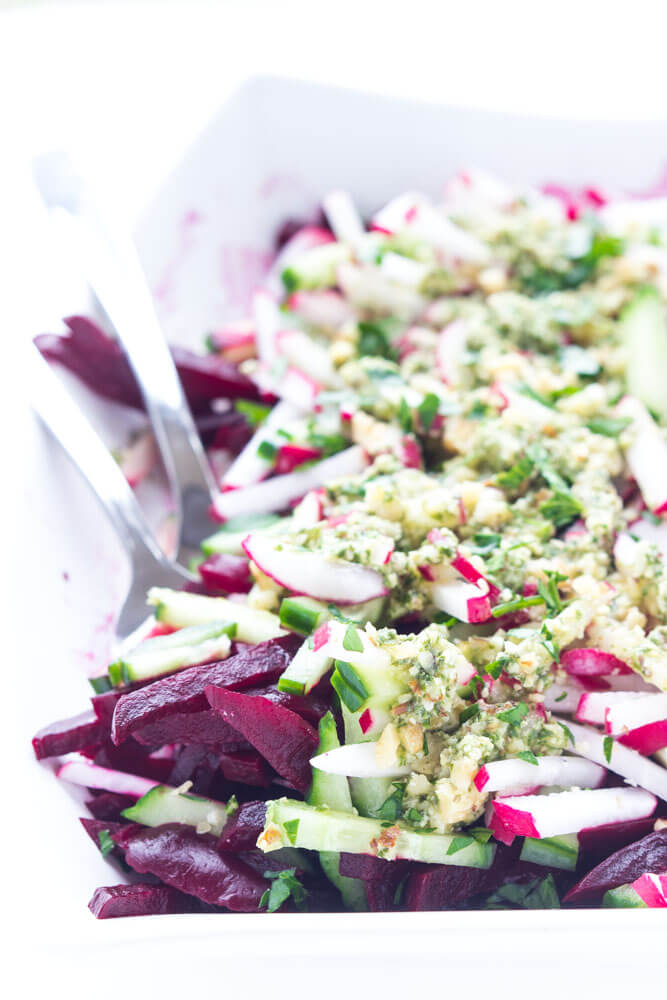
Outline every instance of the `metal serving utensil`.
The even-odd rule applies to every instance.
[[[105,511],[117,533],[129,558],[131,569],[131,582],[116,623],[116,636],[122,643],[147,620],[146,591],[152,586],[179,588],[195,579],[187,571],[169,561],[159,548],[131,488],[108,450],[34,346],[30,348],[28,375],[32,404],[40,417],[87,481]]]
[[[138,382],[164,463],[175,504],[179,527],[177,560],[184,565],[211,529],[208,509],[216,493],[216,486],[170,353],[162,331],[136,250],[131,240],[101,211],[65,153],[49,153],[36,158],[33,164],[33,174],[42,199],[48,208],[64,210],[69,218],[83,274],[114,327]]]

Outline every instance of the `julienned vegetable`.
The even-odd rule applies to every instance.
[[[350,193],[337,190],[324,198],[322,223],[291,231],[250,311],[207,338],[208,356],[173,352],[222,489],[190,592],[150,589],[155,630],[94,678],[90,710],[46,727],[32,741],[38,759],[58,756],[58,777],[88,789],[86,832],[101,853],[147,880],[98,889],[89,906],[98,918],[145,913],[346,909],[357,910],[587,906],[665,907],[667,868],[667,434],[667,289],[665,216],[648,202],[617,203],[598,191],[515,187],[473,168],[448,182],[442,204],[409,190],[375,212],[367,229]],[[40,338],[41,349],[110,399],[142,407],[131,372],[116,342],[79,316],[63,338]],[[117,453],[131,483],[148,478],[153,458],[150,431]]]

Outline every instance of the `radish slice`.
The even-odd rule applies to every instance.
[[[361,603],[385,595],[388,591],[380,574],[374,571],[350,562],[328,558],[320,553],[303,550],[290,550],[269,537],[256,534],[247,537],[242,544],[245,552],[261,571],[294,594],[300,594],[341,604]]]
[[[554,683],[549,687],[545,693],[543,705],[546,710],[550,711],[572,713],[576,712],[583,694],[587,693],[583,685],[574,679],[570,683],[566,684]]]
[[[397,283],[413,289],[417,291],[429,272],[429,266],[398,253],[386,252],[383,257],[380,266],[380,270],[386,278]]]
[[[626,663],[610,653],[594,648],[571,649],[561,655],[560,663],[567,673],[576,676],[604,676],[616,674],[631,674],[632,670]]]
[[[363,629],[356,629],[356,635],[363,649],[354,651],[348,650],[344,644],[347,629],[347,625],[341,622],[329,620],[318,627],[313,634],[313,647],[315,651],[326,650],[330,658],[348,661],[353,663],[381,673],[390,669],[391,659],[387,651],[374,645]]]
[[[466,581],[453,579],[445,582],[435,581],[431,587],[431,595],[433,602],[438,609],[456,618],[461,621],[473,624],[487,621],[491,616],[491,604],[488,592],[488,586],[472,584]]]
[[[633,749],[644,755],[651,755],[667,747],[667,720],[647,724],[628,731],[618,738],[618,742],[625,746]]]
[[[338,266],[337,273],[338,283],[349,301],[359,308],[376,310],[384,314],[394,313],[398,318],[409,322],[424,309],[425,299],[412,289],[392,282],[385,276],[379,268],[372,266],[360,266],[349,263],[343,263]]]
[[[322,498],[319,492],[311,489],[294,509],[292,516],[292,524],[298,529],[310,527],[322,520],[323,510]]]
[[[272,292],[280,297],[284,291],[281,274],[305,253],[319,246],[335,242],[333,234],[328,230],[318,226],[306,226],[299,230],[285,243],[273,264],[266,284]]]
[[[321,453],[319,449],[306,445],[290,444],[281,445],[277,454],[275,467],[276,473],[280,475],[289,473],[305,463],[315,461],[321,457]]]
[[[271,439],[278,429],[295,420],[299,415],[299,411],[289,403],[283,401],[277,404],[264,421],[227,470],[222,483],[223,488],[232,489],[247,487],[260,481],[268,475],[272,467],[272,463],[258,455],[258,450],[263,442]]]
[[[403,229],[422,196],[415,192],[409,191],[395,197],[373,216],[370,229],[392,235]]]
[[[405,228],[407,232],[430,244],[452,259],[482,264],[490,260],[490,250],[483,242],[455,224],[426,200],[422,198],[417,202]]]
[[[377,745],[373,742],[342,746],[319,755],[310,760],[311,766],[327,773],[362,778],[389,778],[405,776],[411,773],[411,767],[399,765],[384,767],[377,765],[375,751]]]
[[[604,725],[607,711],[618,702],[626,702],[633,699],[647,697],[643,694],[638,692],[618,692],[599,691],[595,692],[586,692],[581,695],[576,710],[576,719],[583,724]],[[560,706],[556,706],[556,710],[563,710]]]
[[[575,723],[568,723],[568,727],[572,733],[575,742],[573,752],[597,763],[622,776],[630,784],[641,786],[667,802],[667,769],[646,758],[634,750],[615,742],[607,756],[605,748],[609,749],[605,738],[594,730]]]
[[[667,224],[667,198],[663,197],[647,198],[635,198],[630,200],[612,202],[604,206],[600,211],[599,216],[605,227],[613,232],[622,233],[632,226],[637,225],[654,226]]]
[[[639,877],[631,886],[647,907],[654,908],[667,908],[667,874],[660,874],[646,873]]]
[[[499,589],[489,582],[484,576],[466,557],[458,552],[450,564],[465,580],[478,586],[479,588],[488,592],[491,599],[496,600],[500,593]]]
[[[605,727],[607,732],[613,735],[621,736],[628,730],[636,729],[654,723],[667,722],[667,694],[629,695],[621,695],[606,708]]]
[[[330,360],[328,351],[303,331],[289,329],[278,332],[276,336],[276,343],[278,352],[287,359],[289,363],[300,371],[304,371],[315,381],[327,386],[333,386],[338,384],[339,380]]]
[[[605,768],[582,758],[562,756],[538,756],[536,765],[518,758],[501,760],[484,765],[477,773],[474,779],[475,787],[480,791],[506,793],[515,788],[556,785],[567,787],[597,788],[603,784],[606,772]]]
[[[313,326],[336,330],[355,315],[353,309],[340,293],[332,290],[304,290],[293,293],[288,300],[288,307],[295,312],[307,323]]]
[[[629,528],[633,535],[642,541],[646,541],[657,546],[663,560],[667,561],[667,521],[661,521],[658,525],[644,518],[640,518],[631,524]],[[631,542],[634,540],[627,535],[619,535],[617,541],[617,545],[622,537],[628,538]]]
[[[297,471],[240,489],[225,492],[216,497],[211,509],[213,516],[222,521],[241,514],[251,514],[268,513],[286,509],[292,502],[298,500],[308,492],[336,479],[357,474],[363,471],[367,463],[362,449],[355,446],[328,458],[302,471]]]
[[[457,319],[447,325],[440,331],[436,347],[436,364],[439,373],[444,382],[450,385],[456,385],[460,382],[462,357],[466,349],[468,333],[468,325],[465,320]]]
[[[626,452],[626,459],[630,470],[638,485],[645,503],[656,514],[667,513],[667,444],[659,428],[644,405],[638,400],[626,395],[615,408],[619,416],[631,419],[634,439]]]
[[[57,777],[68,782],[90,788],[101,789],[115,793],[141,797],[160,783],[143,777],[98,766],[82,759],[68,761],[57,771]]]
[[[363,236],[365,231],[361,217],[349,193],[343,190],[334,190],[326,195],[323,199],[322,204],[327,220],[333,232],[338,240],[355,246]]]
[[[590,790],[575,790],[545,795],[517,796],[494,800],[493,806],[497,815],[507,830],[518,835],[539,838],[546,838],[568,833],[577,833],[582,829],[647,817],[653,813],[657,804],[655,796],[642,789],[621,787]]]

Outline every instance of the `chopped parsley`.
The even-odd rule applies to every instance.
[[[517,754],[518,758],[534,766],[538,766],[538,759],[536,755],[530,751],[522,751]]]
[[[348,624],[343,640],[343,647],[348,651],[363,652],[363,646],[357,628],[352,624]]]
[[[513,726],[519,725],[524,717],[528,714],[529,708],[525,702],[519,702],[516,706],[502,712],[498,713],[497,718]]]
[[[609,735],[604,737],[603,744],[603,749],[605,758],[608,764],[610,763],[614,745],[614,740],[612,736]]]
[[[429,430],[437,414],[439,405],[439,398],[433,393],[428,393],[424,398],[418,407],[417,411],[421,428],[425,431]]]
[[[551,909],[560,908],[560,902],[553,875],[549,874],[542,880],[537,878],[525,883],[510,883],[501,887],[488,897],[484,904],[484,909],[505,909],[509,908],[526,909]]]
[[[547,501],[540,506],[540,512],[558,528],[566,526],[570,523],[582,513],[582,508],[579,502],[569,493],[557,490],[551,499]]]
[[[98,840],[100,851],[103,857],[105,857],[113,851],[116,845],[112,839],[108,829],[103,829],[98,832]]]
[[[612,438],[616,438],[627,428],[632,421],[628,418],[597,417],[592,419],[587,422],[586,427],[593,433]]]
[[[265,871],[263,876],[272,882],[271,886],[263,894],[259,903],[259,909],[265,909],[271,913],[277,911],[285,901],[291,897],[297,910],[304,910],[307,896],[307,891],[296,876],[296,868],[291,868],[279,872]]]

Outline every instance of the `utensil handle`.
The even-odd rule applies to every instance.
[[[83,414],[78,408],[35,347],[29,346],[27,377],[32,404],[42,420],[86,479],[109,518],[134,565],[142,558],[148,557],[155,561],[164,562],[164,558],[130,487],[116,462]]]

